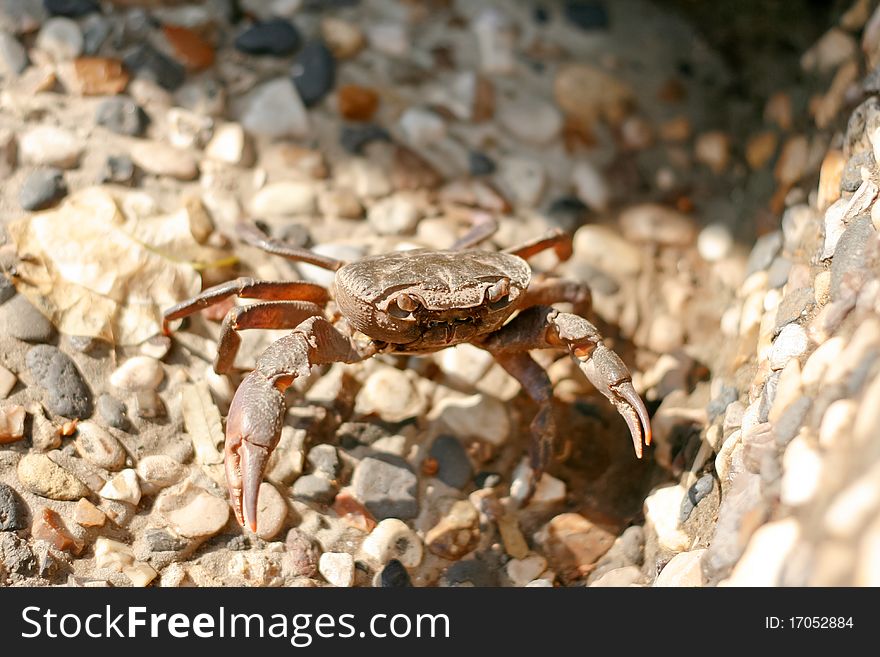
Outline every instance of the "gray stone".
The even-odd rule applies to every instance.
[[[788,259],[778,255],[772,262],[768,270],[768,286],[773,289],[782,287],[787,283],[790,270],[792,266],[792,262]]]
[[[47,14],[41,0],[3,0],[0,4],[0,28],[16,34],[30,33],[36,31],[47,18]]]
[[[441,435],[436,438],[431,447],[429,455],[437,461],[438,468],[436,477],[448,485],[457,488],[461,488],[469,482],[473,474],[471,462],[464,448],[455,436]]]
[[[35,170],[27,176],[20,189],[18,200],[22,209],[29,211],[36,211],[45,209],[53,205],[67,194],[67,189],[62,170],[54,168]]]
[[[644,549],[645,539],[643,526],[635,525],[626,529],[621,535],[619,540],[621,545],[621,554],[629,565],[639,565],[643,562],[644,556]]]
[[[403,519],[413,518],[418,514],[417,489],[418,480],[416,475],[404,460],[390,455],[384,455],[380,457],[365,457],[356,468],[352,480],[352,485],[357,497],[378,520],[393,517]]]
[[[471,585],[475,587],[492,587],[498,585],[497,573],[501,569],[493,569],[483,561],[479,559],[469,559],[456,562],[449,566],[443,578],[445,585],[450,586]]]
[[[687,521],[693,510],[713,489],[715,480],[711,474],[706,474],[699,479],[689,490],[682,502],[680,514],[680,522],[683,523]]]
[[[710,423],[714,423],[715,419],[725,413],[728,406],[739,399],[739,392],[734,386],[723,385],[720,394],[711,400],[707,407],[707,412]]]
[[[292,23],[282,18],[272,18],[268,20],[257,23],[249,28],[238,36],[235,41],[235,47],[239,50],[248,54],[257,55],[269,55],[279,57],[292,54],[298,49],[301,43],[300,33]]]
[[[773,432],[776,443],[779,447],[784,447],[796,436],[808,412],[812,405],[812,398],[804,396],[798,399],[790,404],[775,423],[773,427]]]
[[[777,331],[781,330],[787,324],[798,321],[807,314],[815,304],[815,294],[812,288],[807,287],[788,292],[783,298],[777,309],[775,324]]]
[[[48,20],[44,23],[36,39],[36,46],[50,55],[57,61],[62,61],[72,59],[78,56],[82,53],[84,42],[83,36],[78,24],[69,18],[57,17]]]
[[[188,544],[187,540],[173,535],[163,528],[151,528],[144,531],[143,538],[146,547],[152,552],[178,552],[184,550]]]
[[[121,401],[110,395],[105,393],[100,396],[97,401],[97,409],[102,419],[110,426],[124,431],[130,428],[129,421],[126,415],[127,409],[125,404]]]
[[[865,268],[866,254],[866,248],[870,240],[876,233],[870,216],[865,215],[856,218],[851,221],[841,236],[837,244],[831,266],[831,285],[830,289],[831,299],[835,301],[841,299],[841,284],[845,276],[851,272],[858,272]]]
[[[861,171],[862,167],[866,167],[870,170],[873,170],[876,164],[873,152],[869,150],[856,153],[848,160],[844,168],[841,181],[840,188],[842,192],[854,192],[863,184]]]
[[[12,35],[0,30],[0,75],[14,77],[24,71],[28,64],[28,58],[25,50],[21,43]]]
[[[312,467],[315,474],[321,474],[332,480],[338,476],[341,468],[341,464],[338,455],[334,446],[327,444],[317,445],[308,451],[307,460]]]
[[[163,54],[147,43],[142,43],[124,57],[123,61],[127,69],[135,72],[140,76],[150,79],[169,91],[173,91],[183,84],[186,74],[184,67],[179,63]]]
[[[117,156],[109,156],[101,173],[101,182],[111,183],[125,185],[129,185],[134,181],[135,168],[134,163],[128,155],[119,155]]]
[[[114,96],[104,100],[98,105],[95,115],[96,123],[118,134],[130,136],[141,136],[149,123],[149,118],[141,107],[133,100],[126,96]]]
[[[33,379],[48,392],[44,406],[52,413],[66,417],[84,419],[92,414],[92,398],[90,390],[73,361],[56,347],[48,345],[39,345],[27,351],[26,364]]]
[[[774,231],[774,232],[761,236],[755,243],[748,260],[746,270],[746,277],[756,272],[768,269],[782,246],[783,240],[783,235],[781,231]]]
[[[303,501],[326,505],[332,503],[337,491],[336,485],[326,477],[319,474],[308,474],[299,477],[294,483],[292,489],[293,497]]]
[[[27,528],[26,516],[22,502],[16,491],[6,484],[0,483],[0,531],[13,531]]]
[[[25,576],[34,572],[36,568],[37,564],[33,554],[29,548],[26,540],[19,538],[16,534],[9,532],[4,532],[0,534],[0,561],[7,572]]]
[[[99,14],[91,14],[89,17],[82,21],[81,26],[83,34],[84,44],[83,49],[85,54],[91,55],[98,53],[102,45],[110,34],[112,27],[111,22],[106,18]]]
[[[37,343],[49,341],[55,334],[55,330],[51,322],[30,303],[24,296],[16,294],[0,305],[0,335],[8,335],[27,342]]]

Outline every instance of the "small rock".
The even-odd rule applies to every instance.
[[[410,38],[404,25],[400,23],[391,21],[382,21],[371,24],[367,29],[367,37],[371,48],[390,57],[401,58],[406,56],[410,50]]]
[[[81,21],[81,28],[83,33],[84,43],[83,53],[92,55],[97,53],[110,34],[111,30],[111,22],[101,14],[94,13],[88,16],[85,20]]]
[[[471,22],[471,26],[477,38],[480,58],[480,68],[484,73],[506,75],[512,73],[515,69],[515,46],[516,36],[511,19],[500,8],[489,7],[482,10]]]
[[[412,587],[412,582],[406,569],[398,559],[391,559],[382,570],[379,575],[380,586],[384,588],[401,588]]]
[[[285,560],[292,575],[296,577],[304,577],[313,578],[318,572],[318,563],[321,551],[318,545],[307,535],[300,530],[294,528],[289,531],[285,539],[285,545],[286,551]]]
[[[483,153],[478,151],[470,151],[468,155],[468,164],[470,176],[480,176],[489,175],[495,172],[496,168],[496,164],[490,157]]]
[[[546,186],[546,173],[540,162],[532,158],[516,156],[512,157],[506,157],[499,162],[499,170],[498,175],[506,193],[515,203],[528,207],[535,207],[540,201]]]
[[[621,214],[620,221],[624,234],[628,239],[641,242],[653,242],[673,246],[687,246],[693,243],[696,236],[696,229],[692,219],[676,211],[657,204],[643,204],[636,206],[630,207]]]
[[[476,548],[480,538],[479,519],[479,514],[469,501],[459,501],[454,503],[449,512],[431,529],[426,533],[425,542],[429,550],[440,557],[451,560],[461,559],[466,554]]]
[[[609,19],[607,11],[603,2],[594,0],[567,0],[564,5],[564,10],[566,18],[572,23],[579,28],[586,31],[607,29],[609,25]]]
[[[142,390],[135,393],[135,412],[138,417],[142,418],[151,419],[163,417],[166,415],[166,409],[164,403],[157,392],[150,390]]]
[[[805,329],[794,322],[783,327],[773,344],[770,354],[770,367],[774,370],[779,370],[783,368],[791,358],[797,358],[806,352],[808,345],[808,340]]]
[[[780,502],[793,507],[805,505],[813,499],[819,490],[823,472],[823,465],[822,454],[801,435],[797,435],[788,445],[783,456],[783,473],[780,491]]]
[[[100,497],[107,499],[130,503],[136,506],[140,501],[142,495],[136,471],[129,468],[121,471],[105,484],[99,492]]]
[[[547,560],[539,555],[533,554],[529,556],[521,559],[511,559],[506,565],[506,572],[511,581],[518,586],[524,586],[539,577],[547,568]]]
[[[362,217],[364,212],[363,207],[357,197],[351,190],[345,189],[339,189],[337,190],[328,190],[318,196],[318,211],[322,216],[330,218],[358,219]]]
[[[4,483],[0,483],[0,531],[16,531],[27,527],[26,520],[26,515],[23,503],[18,494],[14,489]]]
[[[124,64],[126,68],[136,73],[140,76],[153,81],[166,90],[173,91],[177,89],[183,84],[186,74],[184,67],[179,63],[163,54],[147,43],[142,43],[124,57]]]
[[[216,128],[212,137],[205,149],[206,156],[214,160],[234,165],[240,165],[245,166],[250,163],[253,158],[253,149],[249,137],[243,127],[239,123],[229,122],[221,125]]]
[[[130,98],[123,96],[118,96],[102,100],[96,111],[96,123],[115,133],[130,136],[141,136],[150,120],[141,107]]]
[[[801,532],[796,519],[788,518],[783,520],[768,523],[759,528],[752,536],[745,551],[728,579],[722,582],[729,586],[776,586],[792,550],[797,543]]]
[[[26,364],[33,379],[47,391],[46,407],[50,412],[70,418],[88,418],[92,413],[92,402],[91,393],[73,361],[65,354],[55,347],[48,345],[39,345],[30,349],[26,355]]]
[[[572,170],[572,181],[578,198],[592,210],[603,213],[608,207],[611,194],[608,184],[600,170],[589,161],[580,161],[575,164]]]
[[[591,522],[581,515],[574,513],[564,513],[554,517],[547,526],[547,538],[544,543],[545,555],[553,569],[565,580],[573,580],[582,577],[591,571],[593,566],[613,545],[616,534]]]
[[[338,587],[349,587],[353,585],[355,568],[353,558],[350,554],[334,552],[324,552],[320,557],[318,567],[319,572],[331,585]]]
[[[15,295],[0,306],[0,334],[10,336],[28,342],[45,342],[51,339],[55,334],[55,329],[49,320],[41,313],[22,295]]]
[[[85,96],[110,95],[121,93],[127,86],[130,76],[119,60],[105,57],[78,57],[73,63],[72,69],[73,75],[65,80],[65,85],[74,92]]]
[[[157,571],[147,564],[143,563],[137,563],[123,568],[122,572],[131,582],[133,587],[147,587],[158,575]]]
[[[78,18],[96,12],[100,12],[100,5],[93,0],[42,0],[47,11],[54,16],[62,16],[70,18]]]
[[[632,276],[640,272],[642,265],[642,257],[638,248],[607,227],[589,224],[579,228],[575,234],[573,246],[576,257],[609,274],[616,276]]]
[[[307,474],[297,478],[292,488],[293,497],[299,500],[325,505],[332,504],[337,492],[337,485],[326,477],[319,474]]]
[[[57,464],[48,456],[44,454],[26,454],[20,459],[17,469],[18,479],[27,490],[37,495],[51,499],[60,500],[75,500],[89,495],[90,491],[79,479]]]
[[[84,527],[99,527],[103,526],[106,520],[106,515],[86,498],[81,498],[74,508],[73,515],[74,521]]]
[[[187,468],[168,455],[156,454],[141,458],[137,465],[136,471],[141,480],[152,487],[160,489],[174,485],[186,476]]]
[[[465,438],[476,438],[498,447],[508,440],[511,429],[510,420],[505,405],[496,398],[481,394],[477,394],[466,397],[448,397],[435,404],[429,415],[429,420],[435,420],[460,439]]]
[[[634,566],[626,566],[608,571],[600,577],[590,583],[590,587],[627,587],[637,585],[644,579],[640,569]]]
[[[563,112],[577,119],[585,125],[590,126],[602,118],[613,125],[620,123],[630,110],[633,103],[633,92],[624,82],[597,68],[584,64],[571,64],[560,68],[554,80],[554,95],[557,103]]]
[[[24,428],[26,412],[23,406],[19,405],[9,405],[5,406],[0,406],[0,444],[5,444],[20,441],[24,436]]]
[[[728,165],[730,157],[730,136],[726,133],[719,131],[713,131],[699,135],[695,143],[695,159],[699,162],[709,167],[717,176],[724,172]]]
[[[268,81],[254,88],[247,96],[240,119],[241,124],[248,132],[274,139],[286,137],[301,138],[308,136],[310,128],[310,121],[302,99],[290,79],[286,77],[280,77]]]
[[[399,125],[408,143],[416,147],[425,147],[440,141],[446,136],[446,123],[439,115],[432,111],[418,107],[410,107],[400,116]]]
[[[356,121],[368,121],[374,115],[379,103],[379,94],[370,87],[350,84],[340,86],[337,92],[337,101],[340,114],[346,119]]]
[[[187,151],[156,142],[141,141],[133,145],[130,152],[132,160],[136,165],[148,173],[156,175],[172,177],[184,181],[195,179],[198,175],[198,167],[195,159],[192,154]]]
[[[563,120],[559,111],[548,102],[533,97],[501,104],[497,113],[497,118],[500,124],[520,140],[539,145],[547,144],[558,136],[563,126]]]
[[[391,141],[391,136],[385,128],[374,124],[366,124],[368,125],[346,126],[342,126],[340,134],[340,144],[346,151],[352,154],[362,154],[365,147],[371,143],[377,141]]]
[[[714,484],[714,478],[710,473],[699,478],[689,489],[686,497],[682,501],[679,519],[681,523],[686,522],[694,508],[713,490]]]
[[[0,365],[0,400],[7,398],[11,391],[15,388],[17,381],[16,375],[6,368]]]
[[[23,72],[27,67],[29,62],[25,49],[21,44],[14,36],[3,31],[0,31],[0,75],[7,77],[13,78]]]
[[[355,412],[363,415],[376,414],[383,420],[389,422],[398,422],[421,415],[426,411],[427,402],[415,384],[414,378],[404,371],[389,367],[383,367],[370,375],[357,395],[355,403]]]
[[[395,147],[390,176],[390,180],[394,188],[400,190],[412,190],[435,189],[443,183],[443,177],[426,159],[410,149],[402,146]]]
[[[320,27],[321,37],[336,59],[348,59],[356,55],[365,46],[365,39],[363,33],[356,23],[352,23],[338,18],[328,16],[322,19]]]
[[[335,83],[336,63],[332,51],[320,40],[314,40],[306,44],[294,61],[291,71],[291,77],[299,95],[306,107],[312,107],[322,100],[327,93],[332,90]]]
[[[292,54],[300,47],[302,40],[298,29],[290,22],[282,18],[273,18],[266,21],[256,23],[238,36],[235,40],[235,47],[242,52],[253,55],[268,55],[280,57]]]
[[[569,196],[564,196],[554,200],[550,205],[546,211],[546,219],[551,226],[555,226],[569,234],[573,234],[588,221],[590,213],[586,204],[577,197]]]
[[[768,130],[759,133],[750,137],[746,145],[745,158],[751,169],[758,170],[764,167],[772,158],[776,151],[778,143],[778,138],[775,132]]]
[[[131,548],[124,543],[101,536],[96,539],[94,550],[95,556],[95,567],[99,569],[106,568],[118,572],[122,572],[123,568],[133,565],[134,561],[134,555]]]
[[[861,216],[852,220],[841,235],[834,252],[834,256],[831,266],[831,299],[836,301],[841,298],[842,283],[849,272],[860,272],[865,266],[868,251],[867,245],[877,236],[870,216]]]
[[[352,485],[356,496],[378,520],[391,517],[406,519],[415,517],[418,513],[417,494],[417,477],[405,461],[387,454],[382,459],[370,457],[364,458],[355,469],[352,479]]]
[[[393,235],[412,234],[423,215],[422,209],[414,196],[407,192],[399,192],[377,202],[369,210],[367,219],[379,234]]]
[[[98,398],[97,405],[97,409],[101,418],[110,426],[122,430],[127,430],[129,427],[129,421],[126,415],[126,407],[124,403],[115,398],[110,395],[105,393]]]
[[[498,567],[494,564],[488,565],[481,559],[472,558],[458,561],[448,567],[443,578],[443,583],[448,586],[494,587],[499,585],[497,575]]]
[[[77,436],[75,443],[77,453],[86,460],[101,468],[112,471],[120,470],[124,466],[126,458],[126,452],[115,438],[95,423],[86,421],[77,424]]]
[[[52,126],[45,125],[31,128],[26,130],[19,136],[18,145],[19,158],[22,163],[43,166],[57,167],[64,169],[75,168],[78,164],[84,145],[75,135],[64,129]]]
[[[729,255],[733,247],[733,237],[728,227],[724,224],[716,223],[705,227],[700,232],[697,241],[697,249],[703,259],[709,262],[715,262],[721,260]]]
[[[31,534],[34,539],[45,541],[57,550],[64,551],[69,551],[75,554],[79,554],[85,545],[73,536],[66,527],[58,513],[48,508],[44,508],[35,514],[31,530]]]
[[[272,540],[281,530],[286,522],[288,510],[286,501],[274,486],[266,481],[260,485],[257,514],[257,536],[264,540]]]
[[[135,356],[127,360],[110,374],[109,381],[114,387],[127,392],[135,392],[141,390],[156,390],[164,378],[164,371],[160,362],[153,358],[146,356]]]
[[[344,491],[337,495],[333,503],[333,510],[344,523],[359,530],[366,534],[372,531],[377,524],[375,519],[366,508],[346,491]]]
[[[312,466],[313,470],[316,474],[322,474],[331,480],[336,478],[339,474],[341,469],[341,463],[336,449],[333,445],[325,444],[315,446],[309,450],[307,457],[307,462]]]
[[[37,37],[35,44],[38,48],[46,52],[56,61],[60,61],[72,59],[82,54],[84,43],[83,36],[78,24],[69,18],[61,17],[56,17],[48,20],[43,24]]]
[[[680,525],[681,506],[688,492],[681,486],[676,485],[658,488],[647,497],[644,504],[646,520],[651,523],[656,532],[660,546],[674,552],[679,552],[687,549],[690,544],[690,540],[686,533],[681,530]]]
[[[379,564],[386,564],[393,560],[398,560],[405,568],[416,568],[421,564],[423,557],[423,544],[418,535],[403,522],[396,518],[390,518],[380,521],[364,541],[361,548],[366,556]]]
[[[436,438],[431,446],[429,456],[437,460],[438,468],[436,477],[448,485],[455,488],[462,488],[472,479],[473,471],[470,460],[462,444],[454,436],[442,435]]]
[[[154,507],[166,520],[174,531],[185,537],[194,538],[214,535],[222,529],[229,517],[229,506],[226,501],[187,481],[177,487],[165,490],[156,499]]]

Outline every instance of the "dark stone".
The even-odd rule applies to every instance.
[[[502,479],[500,474],[486,471],[478,472],[474,478],[477,488],[492,488],[500,484]]]
[[[545,24],[549,21],[550,17],[550,13],[546,7],[542,5],[539,5],[534,8],[533,13],[533,18],[536,23],[541,25]]]
[[[579,199],[572,196],[564,196],[553,201],[547,210],[546,215],[549,224],[559,228],[567,233],[572,234],[589,220],[589,208]]]
[[[10,280],[4,276],[0,274],[0,304],[4,303],[17,294],[16,289]]]
[[[683,523],[687,521],[695,507],[711,492],[714,486],[714,478],[710,473],[703,476],[691,486],[682,502],[680,512],[680,522]]]
[[[105,393],[100,396],[97,401],[97,409],[102,419],[110,426],[125,431],[129,429],[129,421],[126,415],[127,409],[125,404],[121,401],[110,395]]]
[[[34,170],[24,181],[19,192],[19,203],[24,210],[33,211],[45,209],[55,204],[67,194],[67,189],[62,170],[54,168]]]
[[[391,137],[386,129],[375,124],[365,124],[353,126],[343,126],[340,133],[340,143],[347,152],[354,154],[362,154],[365,147],[375,141],[382,141],[391,142]]]
[[[134,163],[128,155],[120,155],[116,156],[108,156],[107,160],[101,174],[101,182],[118,184],[123,185],[129,185],[133,182],[135,169]]]
[[[448,485],[455,488],[461,488],[470,481],[473,473],[471,462],[464,448],[455,436],[441,435],[436,438],[430,449],[429,455],[437,460],[438,468],[436,477]]]
[[[309,450],[307,460],[316,474],[319,473],[332,480],[338,476],[341,469],[341,464],[338,455],[334,446],[326,444],[316,446]]]
[[[85,54],[90,55],[97,54],[105,41],[110,34],[111,30],[111,22],[102,16],[97,16],[85,21],[81,24],[84,44],[83,49]]]
[[[872,151],[869,140],[865,135],[869,117],[876,116],[880,109],[880,99],[872,95],[855,108],[848,119],[843,148],[845,154],[864,154],[866,148],[868,153]]]
[[[380,585],[384,588],[400,588],[411,587],[412,583],[409,575],[405,567],[396,559],[392,559],[386,565],[380,573]]]
[[[149,118],[141,107],[133,100],[126,96],[113,96],[102,101],[98,106],[96,112],[96,123],[118,134],[130,136],[141,136],[149,123]]]
[[[854,154],[847,162],[843,170],[840,186],[841,192],[854,192],[861,186],[862,182],[861,169],[865,167],[872,171],[875,168],[876,164],[872,150],[867,150]]]
[[[70,418],[87,419],[92,413],[92,397],[89,389],[73,361],[65,354],[52,345],[38,345],[28,351],[25,358],[28,369],[33,379],[47,391],[45,406],[52,413]]]
[[[0,483],[0,531],[13,531],[27,528],[27,523],[23,503],[15,490],[6,484]]]
[[[263,22],[257,23],[239,35],[235,41],[235,47],[239,50],[248,54],[259,55],[283,56],[292,54],[300,47],[302,39],[298,30],[292,23],[282,18],[274,18]]]
[[[804,396],[794,401],[786,408],[773,426],[773,434],[778,447],[784,448],[797,434],[805,419],[808,412],[812,405],[812,398]]]
[[[145,530],[143,535],[143,539],[148,549],[152,552],[178,552],[183,550],[187,547],[188,543],[185,539],[178,537],[172,535],[164,529],[160,528],[152,528]]]
[[[352,486],[356,496],[378,520],[393,517],[404,519],[414,518],[418,513],[417,493],[418,481],[417,476],[403,458],[388,455],[364,458],[355,469],[352,479]]]
[[[294,498],[304,501],[319,504],[327,505],[331,504],[337,493],[337,487],[331,480],[319,474],[307,474],[299,477],[293,484],[292,491]]]
[[[49,13],[54,16],[62,16],[70,18],[76,18],[87,15],[94,12],[100,12],[100,5],[93,0],[44,0],[44,6]]]
[[[768,269],[768,284],[771,289],[780,288],[787,283],[789,274],[793,263],[789,259],[782,256],[777,256],[771,263]]]
[[[375,424],[363,422],[345,422],[339,426],[336,432],[336,437],[343,448],[349,450],[361,445],[370,445],[376,441],[389,435],[391,435],[381,427]]]
[[[307,43],[295,60],[291,70],[291,76],[294,84],[304,104],[308,107],[312,107],[322,100],[333,88],[335,83],[336,65],[335,58],[322,40],[314,40]]]
[[[858,275],[866,266],[866,248],[876,233],[870,216],[864,215],[852,220],[840,237],[836,247],[831,265],[830,295],[832,300],[836,301],[842,298],[841,287],[846,276]]]
[[[620,542],[621,554],[628,564],[625,565],[641,565],[644,558],[644,551],[645,539],[643,527],[639,525],[635,525],[626,529],[620,536]]]
[[[46,342],[52,339],[55,334],[55,329],[50,321],[22,295],[14,294],[0,306],[0,335],[7,335],[27,342],[36,343]]]
[[[478,559],[469,559],[458,561],[449,566],[445,573],[444,580],[448,586],[454,586],[464,584],[471,584],[475,587],[488,587],[497,586],[497,571],[493,571],[482,561]]]
[[[606,8],[602,2],[578,0],[570,0],[565,3],[565,15],[569,21],[578,27],[583,30],[597,30],[606,29],[609,24],[609,19]]]
[[[778,332],[787,324],[797,321],[804,317],[815,304],[815,297],[814,290],[810,287],[805,287],[787,293],[783,298],[777,309],[775,321],[775,331]]]
[[[723,385],[719,395],[711,400],[707,407],[707,411],[710,423],[714,422],[716,418],[724,414],[728,406],[739,399],[739,392],[735,387],[731,386]]]
[[[783,235],[781,231],[774,231],[758,238],[751,252],[747,263],[746,272],[746,276],[759,271],[766,270],[770,265],[782,246],[783,240]]]
[[[123,61],[126,67],[141,76],[150,78],[162,87],[170,91],[174,91],[182,85],[186,76],[185,68],[181,64],[158,51],[151,45],[145,43],[138,46],[124,57]]]
[[[468,158],[468,162],[470,174],[474,176],[479,176],[488,175],[494,173],[496,169],[495,163],[490,157],[483,153],[478,151],[470,151]]]

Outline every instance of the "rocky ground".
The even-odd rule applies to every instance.
[[[793,20],[787,42],[798,50],[736,59],[677,11],[676,3],[588,2],[217,0],[204,3],[68,0],[11,0],[0,5],[0,570],[5,585],[544,586],[570,585],[867,584],[880,581],[880,449],[872,431],[878,404],[880,340],[875,144],[879,139],[880,15],[867,0],[840,7],[819,28]],[[651,407],[656,441],[641,462],[634,457],[626,425],[562,354],[535,352],[556,386],[560,454],[527,506],[521,504],[533,403],[486,353],[465,345],[426,357],[378,357],[361,364],[318,368],[289,392],[290,411],[262,487],[257,535],[238,527],[227,502],[222,461],[223,419],[241,376],[218,376],[211,369],[225,303],[185,320],[169,338],[161,334],[161,311],[207,286],[241,275],[331,282],[327,271],[267,256],[234,237],[240,219],[257,218],[271,235],[346,261],[387,250],[451,245],[482,211],[496,215],[501,229],[484,247],[506,248],[559,227],[573,235],[574,255],[564,263],[548,252],[532,259],[534,269],[588,282],[594,294],[591,316],[633,371],[634,384]],[[244,372],[280,332],[246,332],[237,364]]]

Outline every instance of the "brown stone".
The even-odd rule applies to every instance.
[[[74,82],[76,86],[75,91],[84,95],[114,95],[123,92],[129,82],[130,76],[120,61],[112,58],[96,57],[82,57],[75,60],[73,64],[75,76]]]
[[[75,554],[79,554],[83,547],[83,543],[77,539],[67,530],[61,517],[54,511],[45,507],[37,513],[34,519],[31,532],[34,539],[46,541],[55,548],[62,551],[69,551]]]
[[[563,580],[571,581],[583,577],[591,571],[596,563],[612,546],[616,537],[614,533],[576,513],[563,513],[553,518],[548,525],[545,546],[545,554],[551,566]]]
[[[337,98],[340,114],[347,119],[357,121],[368,121],[376,111],[379,103],[379,94],[371,88],[352,84],[340,86],[337,93]]]
[[[92,527],[103,526],[106,520],[106,515],[86,498],[81,498],[74,508],[74,520],[83,527]]]
[[[461,558],[476,547],[480,539],[479,514],[469,501],[457,501],[451,508],[447,515],[440,520],[437,525],[427,532],[425,539],[428,549],[435,554],[445,559],[456,560]]]
[[[10,406],[0,407],[0,444],[15,442],[22,439],[24,435],[24,422],[26,415],[24,407],[17,405],[8,405]]]
[[[332,507],[339,517],[347,524],[365,533],[371,532],[377,524],[376,520],[366,507],[348,493],[343,491],[337,494]]]
[[[439,186],[443,181],[441,174],[428,162],[422,157],[413,151],[400,145],[395,151],[390,177],[393,186],[398,190],[433,189]]]
[[[171,25],[163,25],[163,31],[177,58],[190,70],[196,71],[206,69],[213,64],[215,56],[213,46],[195,32],[187,28]]]

